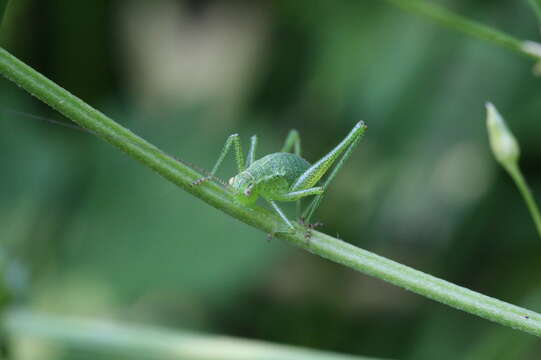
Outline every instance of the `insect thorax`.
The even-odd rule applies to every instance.
[[[245,204],[254,203],[259,194],[268,199],[276,198],[276,196],[283,195],[299,176],[305,172],[310,166],[308,162],[295,154],[287,153],[272,153],[254,162],[245,170],[230,179],[229,183],[236,195],[236,199]]]
[[[255,180],[258,184],[275,178],[284,177],[288,184],[291,184],[310,167],[310,164],[302,158],[294,154],[288,153],[272,153],[256,161],[246,170]]]

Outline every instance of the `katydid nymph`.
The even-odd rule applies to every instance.
[[[318,207],[328,186],[349,156],[364,134],[367,128],[364,122],[360,121],[353,128],[345,138],[328,153],[312,165],[301,156],[300,136],[296,130],[291,130],[280,152],[270,154],[256,160],[257,136],[252,136],[249,150],[245,161],[238,133],[229,136],[221,153],[209,176],[201,178],[192,184],[196,186],[214,177],[223,160],[232,147],[235,151],[238,174],[230,178],[228,184],[235,200],[240,204],[247,206],[254,204],[259,196],[266,200],[283,221],[288,230],[275,232],[287,232],[294,231],[295,227],[275,202],[284,202],[297,201],[297,208],[299,213],[301,197],[316,196],[302,214],[301,223],[311,229],[310,218]],[[326,179],[321,179],[330,171]],[[309,240],[310,232],[306,236]],[[330,169],[336,161],[334,168]]]
[[[289,231],[293,231],[295,227],[275,202],[280,201],[286,202],[297,201],[297,213],[300,213],[300,200],[305,197],[316,195],[300,218],[301,223],[308,228],[306,235],[308,239],[314,224],[310,224],[310,219],[315,211],[319,206],[325,191],[364,134],[367,128],[366,124],[360,120],[353,128],[345,138],[335,147],[318,161],[312,165],[301,156],[301,143],[299,133],[295,130],[291,130],[280,152],[269,154],[256,161],[257,136],[252,136],[246,162],[238,134],[234,134],[229,137],[215,165],[209,175],[195,181],[191,184],[196,186],[210,179],[216,179],[215,174],[233,145],[235,151],[238,174],[229,179],[228,185],[224,184],[233,194],[234,199],[237,203],[247,206],[254,204],[259,196],[266,200],[283,221]],[[10,110],[4,111],[17,115],[22,115],[38,119],[92,133],[92,131],[67,123]],[[331,170],[326,180],[321,179]]]

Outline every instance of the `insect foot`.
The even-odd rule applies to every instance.
[[[210,180],[211,177],[209,176],[205,177],[203,177],[192,182],[191,185],[193,186],[197,186],[209,180]]]
[[[286,229],[279,229],[271,232],[267,234],[267,241],[269,242],[274,239],[274,237],[278,234],[294,234],[295,232],[295,228],[293,227],[289,228],[289,227]]]
[[[311,238],[312,236],[312,232],[315,228],[320,227],[325,225],[321,222],[311,223],[306,222],[304,218],[305,217],[301,217],[300,222],[300,224],[304,226],[306,230],[304,236],[307,242],[310,243]]]

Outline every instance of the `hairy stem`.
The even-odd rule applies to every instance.
[[[235,203],[227,190],[210,181],[194,188],[191,183],[202,176],[194,170],[164,153],[157,148],[96,110],[17,59],[5,50],[0,48],[0,73],[81,126],[90,130],[180,187],[220,210],[245,223],[255,227],[267,233],[271,233],[283,228],[283,224],[277,216],[260,207],[248,208]],[[288,233],[278,233],[277,236],[308,251],[361,272],[381,279],[426,297],[495,322],[541,337],[541,315],[536,313],[481,294],[432,276],[359,248],[333,237],[315,231],[310,241],[305,241],[305,228],[295,223],[295,231]]]
[[[490,42],[509,49],[526,56],[539,60],[539,54],[533,53],[525,46],[528,42],[523,41],[496,29],[472,20],[451,11],[442,6],[436,4],[425,0],[386,0],[403,9],[422,16],[429,18],[438,23],[449,28],[459,31],[473,37]]]

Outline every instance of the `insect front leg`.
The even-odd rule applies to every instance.
[[[239,173],[245,170],[244,156],[238,134],[231,134],[228,138],[220,155],[209,176],[201,178],[193,182],[192,185],[199,185],[213,177],[229,151],[232,145],[234,145],[236,159],[238,171]]]

